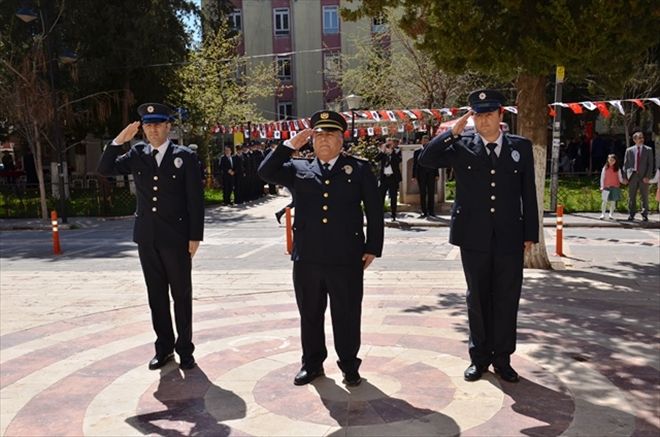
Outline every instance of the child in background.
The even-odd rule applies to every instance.
[[[610,205],[609,214],[609,219],[613,219],[613,213],[616,202],[620,199],[621,195],[620,184],[623,183],[623,178],[621,173],[616,155],[610,154],[607,159],[607,161],[602,170],[600,181],[600,190],[602,193],[602,197],[601,214],[599,219],[604,219],[607,205],[608,201]]]

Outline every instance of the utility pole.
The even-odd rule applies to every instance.
[[[558,170],[560,146],[561,128],[561,111],[562,107],[559,105],[555,105],[555,115],[553,120],[552,131],[551,174],[551,178],[550,207],[551,211],[555,211],[557,206],[558,182]],[[554,102],[557,103],[561,102],[562,98],[562,83],[563,85],[565,71],[563,66],[556,66],[556,81]]]

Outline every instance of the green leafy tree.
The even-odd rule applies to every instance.
[[[564,65],[569,75],[580,77],[607,73],[612,77],[624,78],[629,75],[631,65],[638,63],[648,48],[657,43],[657,30],[660,26],[660,9],[654,0],[554,0],[542,2],[533,0],[362,0],[359,5],[354,4],[342,11],[347,19],[356,19],[365,16],[377,16],[385,11],[399,9],[401,15],[396,24],[417,41],[418,47],[428,53],[440,69],[456,72],[476,71],[514,82],[517,90],[518,132],[532,140],[534,147],[539,218],[542,214],[548,124],[546,96],[550,78],[556,65]],[[541,228],[540,242],[526,258],[527,267],[546,268],[550,266]]]
[[[238,55],[236,49],[239,36],[231,34],[226,20],[220,21],[217,31],[207,31],[200,48],[190,51],[188,61],[179,68],[176,73],[178,88],[173,91],[170,100],[178,102],[189,110],[190,117],[188,121],[192,134],[202,140],[200,155],[204,157],[208,167],[211,158],[209,145],[212,136],[211,127],[217,124],[232,125],[243,123],[248,120],[255,122],[265,121],[254,102],[256,98],[273,95],[279,83],[273,63],[256,63]]]

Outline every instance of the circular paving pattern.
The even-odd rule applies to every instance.
[[[461,375],[468,364],[462,292],[438,294],[428,291],[412,298],[408,289],[366,289],[361,353],[363,384],[352,389],[344,386],[332,352],[325,364],[326,375],[301,388],[291,384],[300,360],[297,311],[290,292],[202,300],[194,304],[197,369],[183,372],[172,362],[159,371],[148,371],[146,364],[153,353],[153,336],[146,305],[93,314],[2,336],[1,357],[2,435],[329,435],[505,435],[515,434],[548,435],[624,435],[655,430],[657,417],[635,417],[639,399],[657,400],[658,369],[647,367],[638,380],[622,377],[637,364],[621,355],[632,335],[620,330],[635,328],[606,318],[584,320],[592,310],[577,311],[574,306],[559,302],[536,310],[535,318],[545,311],[554,317],[532,319],[521,313],[518,351],[512,363],[522,376],[520,384],[507,384],[488,372],[479,382],[466,383]],[[580,338],[608,332],[620,336],[623,343],[614,344],[605,337],[579,349],[574,348]],[[331,327],[327,327],[328,350],[332,351]],[[638,335],[649,329],[638,327]]]

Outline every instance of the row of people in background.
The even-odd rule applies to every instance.
[[[600,190],[602,194],[601,214],[600,219],[604,219],[607,207],[609,204],[609,218],[613,220],[613,212],[617,202],[621,197],[621,184],[628,184],[628,220],[634,220],[637,210],[637,193],[640,193],[642,207],[641,212],[643,222],[648,220],[649,203],[648,205],[649,184],[653,182],[657,183],[660,176],[660,167],[655,172],[655,176],[652,180],[654,172],[653,159],[653,150],[644,144],[644,134],[639,131],[633,134],[633,140],[635,144],[626,150],[622,169],[619,164],[619,160],[616,154],[609,154],[606,163],[602,168],[600,180]],[[660,186],[656,192],[656,199],[660,200]]]
[[[220,180],[223,190],[223,201],[224,205],[239,204],[248,201],[257,199],[265,195],[265,183],[257,174],[257,169],[265,157],[271,152],[272,148],[268,148],[264,150],[264,145],[251,143],[244,145],[236,145],[236,153],[234,154],[231,146],[225,146],[224,153],[218,160],[216,175]],[[269,193],[276,194],[276,187],[269,185]]]

